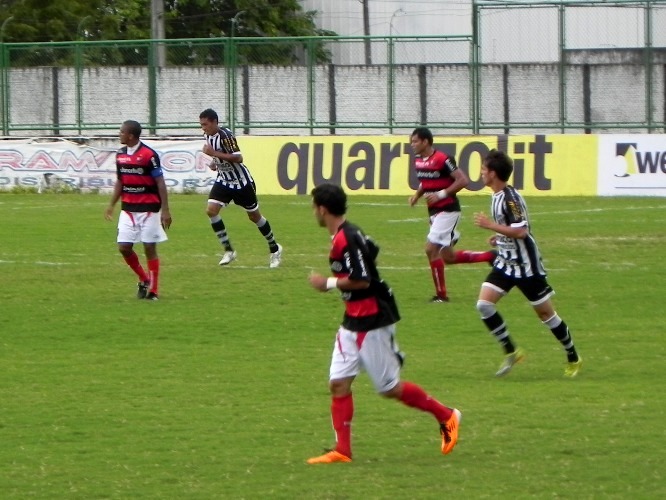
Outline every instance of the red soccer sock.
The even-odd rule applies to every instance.
[[[430,261],[430,265],[431,269],[432,277],[434,283],[437,296],[441,297],[443,298],[447,296],[445,283],[444,270],[445,265],[443,259],[438,259],[434,261]]]
[[[150,288],[149,292],[156,294],[158,293],[159,270],[160,264],[159,258],[155,258],[157,259],[148,260],[148,267],[150,274]]]
[[[476,251],[462,250],[455,252],[455,264],[468,263],[493,262],[496,256],[495,252],[489,251],[482,252]]]
[[[443,423],[449,420],[452,414],[452,410],[430,396],[419,386],[413,383],[407,382],[403,382],[402,394],[400,398],[401,402],[406,405],[432,414],[436,418],[439,423]]]
[[[140,282],[146,282],[149,278],[139,261],[138,255],[133,251],[129,256],[122,255],[124,259],[130,268],[136,273],[139,278]]]
[[[351,426],[354,410],[353,398],[351,393],[345,396],[332,398],[331,411],[333,426],[336,436],[336,451],[348,457],[351,457]]]

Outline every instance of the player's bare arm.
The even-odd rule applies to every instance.
[[[423,190],[421,185],[419,183],[419,186],[415,192],[409,199],[410,206],[414,206],[423,195]]]
[[[160,177],[156,177],[156,182],[161,201],[161,224],[164,229],[168,229],[172,222],[172,218],[170,212],[168,200],[168,191],[163,176],[158,176]]]
[[[114,207],[117,202],[120,198],[121,194],[122,185],[120,181],[116,180],[114,187],[113,193],[109,204],[105,210],[105,220],[112,220]]]
[[[454,171],[451,175],[454,179],[454,183],[446,189],[449,196],[453,195],[457,193],[461,190],[465,188],[469,185],[470,180],[467,174],[459,168]]]

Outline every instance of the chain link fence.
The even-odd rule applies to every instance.
[[[478,52],[479,74],[479,101],[478,128],[497,130],[536,129],[545,132],[583,131],[588,132],[625,131],[663,132],[666,119],[664,89],[666,66],[666,36],[661,28],[666,20],[666,2],[621,0],[595,1],[500,1],[480,0],[475,2],[475,41]],[[498,81],[502,83],[499,87],[488,84]]]
[[[199,134],[198,113],[207,107],[216,109],[222,121],[238,133],[275,135],[312,134],[362,134],[407,133],[420,123],[447,134],[533,132],[537,133],[627,131],[663,132],[666,120],[666,34],[657,28],[666,22],[666,2],[650,1],[529,2],[477,0],[473,5],[471,36],[409,36],[281,38],[235,38],[12,44],[0,44],[0,122],[4,136],[62,135],[115,135],[121,121],[135,118],[154,135],[170,136]]]

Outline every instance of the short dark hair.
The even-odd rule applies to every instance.
[[[494,171],[499,179],[504,182],[508,181],[513,171],[513,161],[504,151],[493,149],[489,151],[484,160],[484,164],[488,170]]]
[[[199,118],[202,119],[206,119],[212,121],[218,122],[219,120],[217,112],[211,108],[206,109],[200,113]]]
[[[140,123],[134,120],[127,120],[122,123],[128,133],[136,137],[136,138],[140,138],[142,130]]]
[[[434,140],[431,130],[426,127],[416,127],[410,137],[412,137],[415,135],[421,140],[427,140],[428,144],[432,145]]]
[[[324,183],[312,189],[311,194],[313,198],[313,203],[317,206],[323,206],[333,215],[340,216],[346,214],[347,204],[347,196],[343,189],[340,186],[328,183]]]

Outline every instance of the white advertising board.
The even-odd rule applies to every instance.
[[[115,153],[117,149],[100,149],[67,141],[45,142],[19,141],[2,141],[0,145],[0,189],[7,190],[17,187],[32,187],[42,191],[54,182],[85,191],[111,192],[116,179]],[[145,143],[157,150],[160,155],[166,183],[168,188],[178,192],[185,190],[207,192],[215,179],[214,173],[207,168],[211,158],[201,152],[203,141],[199,140],[185,141],[154,141],[146,140]]]
[[[598,196],[666,196],[666,134],[653,134],[651,135],[599,135],[598,172]]]

